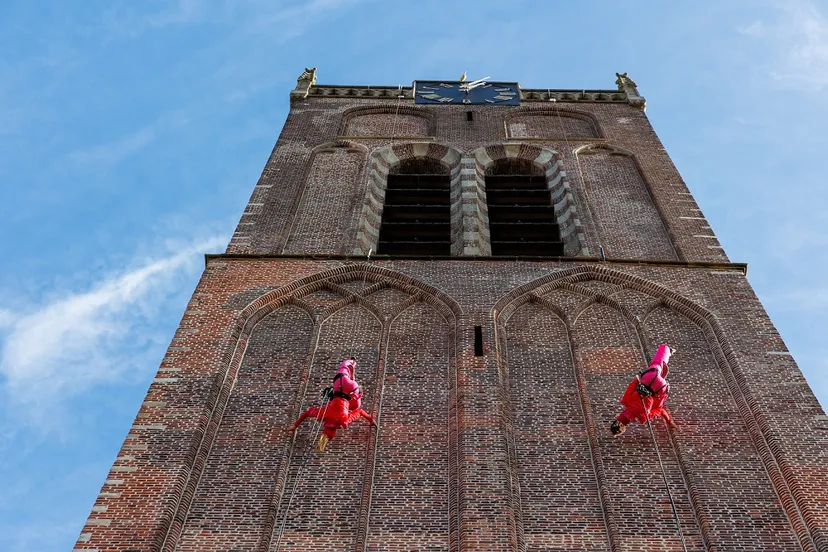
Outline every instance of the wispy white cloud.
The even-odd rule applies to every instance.
[[[736,30],[741,34],[749,36],[758,37],[762,37],[765,33],[765,28],[764,23],[760,20],[755,20],[749,24],[737,26]]]
[[[7,327],[11,325],[15,317],[14,313],[11,310],[0,308],[0,330]]]
[[[201,0],[177,0],[173,2],[168,2],[162,10],[151,12],[132,2],[111,5],[110,9],[103,12],[100,24],[101,30],[105,35],[113,38],[128,39],[136,38],[148,31],[164,29],[168,27],[179,27],[201,23],[207,20],[210,14],[216,14],[215,4]]]
[[[155,139],[156,135],[155,125],[149,125],[111,142],[73,151],[68,156],[69,161],[76,165],[85,166],[94,166],[98,168],[109,168],[141,150]]]
[[[257,8],[253,13],[257,15],[251,18],[247,28],[247,32],[273,32],[274,29],[278,29],[278,33],[273,37],[279,42],[285,42],[307,32],[312,25],[320,20],[328,18],[345,9],[365,2],[365,0],[310,0],[297,2],[287,6],[282,4],[262,3],[256,3]]]
[[[246,55],[229,58],[211,75],[214,82],[236,83],[236,88],[225,96],[228,102],[237,101],[271,88],[276,85],[296,78],[304,67],[312,64],[313,60],[303,59],[302,49],[297,49],[289,53],[292,60],[288,76],[282,71],[274,72],[273,65],[275,48],[308,35],[313,36],[313,27],[322,22],[345,14],[350,8],[368,3],[374,0],[309,0],[274,3],[269,0],[252,0],[242,5],[232,4],[237,23],[236,30],[226,42],[220,45],[219,51],[246,51]],[[268,44],[272,48],[262,48],[262,44]],[[256,47],[249,46],[256,43]]]
[[[178,291],[182,276],[198,268],[201,253],[220,249],[226,242],[226,237],[211,237],[159,258],[152,259],[131,270],[104,278],[84,291],[66,294],[28,312],[17,315],[4,310],[5,327],[1,328],[0,375],[4,380],[2,390],[9,400],[22,407],[35,424],[61,410],[63,402],[101,383],[117,381],[125,377],[133,370],[147,367],[141,364],[147,343],[142,331],[152,322],[153,314],[168,297]]]
[[[68,161],[77,167],[93,167],[98,170],[105,170],[111,168],[131,156],[139,152],[156,140],[159,135],[165,132],[177,129],[189,123],[189,118],[182,110],[163,115],[152,122],[126,135],[108,142],[75,150],[67,154]]]
[[[156,28],[160,28],[175,25],[189,24],[201,19],[204,11],[204,4],[202,0],[178,0],[173,4],[162,11],[144,16],[144,20],[149,27]]]
[[[764,20],[756,20],[736,28],[737,32],[755,40],[764,47],[764,51],[755,55],[755,62],[766,71],[768,76],[782,87],[807,86],[821,88],[828,86],[828,16],[824,13],[824,9],[812,0],[775,0],[771,3],[775,9],[773,16]]]
[[[782,66],[771,74],[775,79],[793,84],[808,84],[822,87],[828,85],[828,19],[812,1],[787,1],[781,5],[789,17],[791,46],[784,55]]]

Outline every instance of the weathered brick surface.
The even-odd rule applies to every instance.
[[[641,258],[677,260],[675,251],[658,212],[653,204],[647,189],[632,158],[624,156],[598,153],[580,157],[580,166],[584,174],[585,188],[596,224],[602,238],[601,243],[607,256],[617,258]]]
[[[450,497],[456,486],[451,484],[448,429],[450,372],[448,326],[440,315],[423,303],[406,310],[392,325],[381,418],[382,428],[379,438],[367,543],[369,550],[448,550],[451,536],[450,521]],[[434,344],[425,351],[419,343]]]
[[[387,137],[394,136],[429,136],[429,121],[421,117],[405,114],[385,113],[383,114],[368,114],[355,116],[348,121],[345,134],[349,136],[383,136]]]
[[[806,550],[828,525],[825,509],[828,481],[819,467],[826,453],[818,407],[806,385],[797,384],[796,401],[767,380],[802,381],[790,358],[767,353],[785,350],[742,275],[712,269],[610,265],[557,289],[547,288],[555,274],[579,274],[572,263],[428,261],[372,261],[368,273],[336,260],[282,259],[211,259],[187,313],[175,345],[163,368],[182,368],[177,381],[155,382],[121,454],[132,459],[117,463],[96,505],[108,510],[94,513],[78,549],[155,551],[168,533],[167,550],[271,550],[285,524],[280,549],[423,549],[455,542],[460,550],[512,550],[519,541],[532,549],[635,550],[648,545],[677,550],[677,536],[646,428],[638,426],[616,440],[607,437],[606,426],[618,412],[617,397],[643,360],[641,340],[648,354],[659,341],[670,341],[680,348],[671,373],[675,392],[670,401],[680,429],[671,435],[657,422],[658,441],[685,536],[696,550],[703,541],[719,550]],[[310,425],[305,425],[293,442],[277,429],[313,401],[340,358],[356,353],[369,410],[380,407],[376,373],[385,370],[379,433],[359,423],[335,439],[328,454],[310,453]],[[310,312],[332,313],[319,327],[319,344],[313,356],[307,316],[289,303],[263,319],[247,338],[237,323],[282,296],[279,290],[307,276],[310,287],[296,288]],[[495,348],[491,312],[536,291],[542,302],[499,315],[508,344]],[[313,289],[314,278],[340,280],[342,294],[364,291],[380,319],[329,290]],[[410,297],[441,292],[456,301],[463,316],[439,315]],[[380,363],[384,313],[399,312],[403,313],[389,326],[388,364]],[[486,357],[473,357],[473,325],[484,326]],[[624,308],[642,317],[641,330],[600,297],[610,295]],[[457,326],[456,384],[450,333]],[[248,298],[275,289],[244,311]],[[683,296],[695,310],[677,314]],[[247,348],[236,374],[233,359]],[[541,278],[532,292],[519,288]],[[574,363],[566,355],[568,331]],[[782,415],[774,402],[781,400],[787,410]],[[668,303],[646,315],[659,301]]]
[[[427,550],[472,551],[681,550],[678,531],[648,428],[636,425],[616,439],[606,429],[619,410],[618,397],[658,344],[667,341],[679,349],[670,371],[675,431],[658,421],[652,427],[688,550],[828,551],[828,421],[740,269],[730,264],[640,108],[620,103],[527,102],[521,107],[414,106],[411,101],[343,95],[297,100],[227,251],[234,255],[212,256],[75,549],[120,552],[327,550],[380,551]],[[596,255],[600,243],[615,260],[557,259],[536,262],[486,259],[485,170],[509,158],[534,163],[549,179],[550,196],[570,214],[566,227],[576,239],[569,255]],[[368,263],[343,257],[369,243],[382,204],[384,176],[400,169],[399,161],[443,166],[452,178],[452,258],[433,260],[376,257]],[[341,358],[356,355],[365,408],[378,417],[378,430],[360,421],[338,435],[325,454],[316,454],[314,424],[307,422],[294,436],[282,429],[318,398]],[[474,326],[482,327],[484,356],[474,356]],[[724,264],[694,266],[684,261],[716,261]]]
[[[364,167],[364,154],[341,147],[329,152],[319,152],[314,156],[307,178],[292,224],[292,231],[284,249],[284,253],[345,253],[342,236],[355,225],[354,216],[361,204],[358,199],[361,189],[358,178]]]
[[[285,436],[278,431],[292,422],[292,405],[303,366],[310,351],[312,325],[308,313],[289,305],[269,315],[259,323],[252,335],[229,404],[185,524],[179,547],[183,551],[198,551],[209,545],[221,549],[253,549],[258,542],[272,496],[280,458],[287,450]],[[284,335],[292,335],[292,340],[283,339]]]
[[[599,134],[593,121],[588,118],[577,118],[561,114],[560,110],[551,110],[535,114],[520,113],[506,118],[508,137],[513,138],[548,138],[552,137],[573,139],[598,138]]]
[[[411,100],[399,100],[400,115],[395,114],[398,100],[373,100],[354,97],[311,97],[293,105],[280,137],[229,246],[228,253],[281,253],[289,240],[291,251],[314,250],[320,241],[315,233],[295,235],[296,201],[308,187],[318,188],[315,182],[308,182],[314,147],[334,141],[346,131],[350,140],[367,148],[361,159],[367,163],[371,152],[391,144],[389,123],[398,143],[407,143],[426,130],[429,134],[421,139],[449,144],[466,155],[479,147],[510,142],[520,143],[521,138],[507,136],[508,124],[528,125],[531,143],[560,153],[579,214],[589,238],[588,248],[592,255],[598,252],[598,241],[637,238],[642,232],[662,235],[665,226],[678,256],[684,260],[719,261],[727,259],[720,245],[642,111],[627,104],[589,103],[560,103],[555,106],[538,102],[528,103],[523,107],[481,106],[415,106]],[[657,216],[647,215],[634,226],[609,229],[599,235],[601,224],[589,212],[590,204],[573,151],[596,136],[607,143],[622,147],[634,156],[642,180],[630,183],[640,197],[642,188],[651,196]],[[347,211],[347,227],[327,249],[334,251],[351,251],[357,246],[361,212],[369,180],[367,169],[353,176],[350,160],[336,178],[344,186],[335,193],[319,199],[325,208],[301,215],[306,226],[330,228],[331,218],[325,210]],[[606,162],[597,173],[613,182],[624,181],[630,168]],[[631,251],[646,258],[659,258],[659,252],[651,250]],[[474,111],[474,121],[467,121],[467,111]],[[373,140],[369,136],[387,136]]]
[[[527,303],[511,318],[506,332],[508,336],[506,355],[508,359],[510,396],[513,411],[517,471],[519,475],[519,492],[523,539],[527,548],[532,550],[561,548],[581,550],[605,550],[608,543],[595,476],[591,466],[591,455],[573,370],[572,350],[565,326],[553,313],[534,303]]]

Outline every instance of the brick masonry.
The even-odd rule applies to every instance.
[[[317,247],[311,235],[307,244],[295,235],[296,218],[301,216],[309,226],[328,226],[331,220],[322,209],[310,215],[296,206],[309,181],[313,182],[315,148],[341,139],[363,147],[363,171],[346,171],[339,179],[346,187],[324,202],[329,208],[344,202],[350,212],[349,225],[341,234],[341,239],[328,244],[326,253],[351,252],[365,223],[362,206],[370,200],[370,170],[372,157],[385,146],[412,147],[417,143],[437,142],[460,153],[460,163],[473,162],[472,152],[481,147],[501,147],[505,144],[530,144],[560,158],[587,240],[581,250],[570,249],[570,255],[596,255],[600,242],[627,239],[624,231],[609,229],[601,233],[601,221],[594,220],[586,175],[581,175],[575,151],[578,147],[598,141],[629,152],[629,167],[606,166],[603,171],[615,179],[627,178],[624,173],[634,167],[633,179],[640,179],[650,205],[659,215],[648,224],[662,234],[666,226],[676,256],[684,261],[727,261],[725,254],[641,109],[627,104],[607,103],[528,103],[524,107],[452,106],[414,106],[412,99],[383,101],[346,97],[310,97],[293,105],[278,141],[226,252],[230,253],[275,254]],[[454,254],[486,255],[486,244],[453,248]],[[659,252],[640,247],[627,253],[637,258],[659,258]],[[481,236],[489,235],[487,226],[478,230]],[[424,156],[440,160],[435,153],[423,152]],[[454,223],[461,228],[469,225],[461,219]],[[474,112],[474,121],[467,121],[467,111]],[[395,137],[382,136],[389,128]]]
[[[671,368],[671,408],[680,427],[671,431],[660,421],[653,425],[688,550],[828,551],[828,421],[738,266],[729,264],[716,240],[695,238],[710,231],[640,109],[623,103],[530,103],[518,108],[475,106],[472,122],[460,106],[414,107],[409,100],[311,97],[296,102],[226,255],[210,257],[174,339],[74,549],[104,552],[282,551],[525,550],[677,551],[682,549],[647,428],[637,425],[613,440],[606,427],[619,411],[618,396],[660,341],[679,349]],[[365,225],[371,192],[381,210],[382,179],[403,158],[437,159],[454,177],[458,246],[447,259],[349,258]],[[550,176],[550,195],[565,194],[583,246],[568,250],[569,259],[509,260],[486,257],[485,170],[498,157],[528,159]],[[293,435],[282,430],[317,398],[341,358],[356,355],[365,408],[378,416],[378,430],[360,421],[338,435],[325,454],[314,453],[310,422]],[[602,243],[612,257],[636,257],[636,262],[591,259]],[[474,326],[482,326],[485,356],[474,356]],[[571,120],[563,137],[548,129],[565,113]],[[621,209],[635,214],[626,225]]]

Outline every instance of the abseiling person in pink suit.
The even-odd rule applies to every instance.
[[[657,417],[663,417],[669,425],[675,426],[665,402],[669,395],[669,385],[666,379],[669,371],[668,363],[675,350],[665,344],[660,344],[648,368],[631,381],[620,401],[625,408],[611,424],[610,428],[612,435],[619,435],[625,431],[627,425],[632,422],[645,423]]]
[[[317,445],[317,451],[323,452],[329,440],[335,439],[337,429],[347,429],[348,425],[360,418],[365,418],[376,428],[376,423],[373,417],[361,408],[362,392],[355,379],[355,371],[356,363],[355,358],[342,361],[334,378],[332,387],[327,395],[329,400],[324,406],[308,408],[287,431],[295,431],[304,420],[312,416],[318,421],[323,422],[322,434]]]

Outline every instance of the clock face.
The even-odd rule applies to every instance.
[[[505,83],[489,82],[477,84],[452,81],[415,81],[415,104],[437,104],[452,105],[475,104],[500,105],[519,105],[521,101],[517,83]]]

